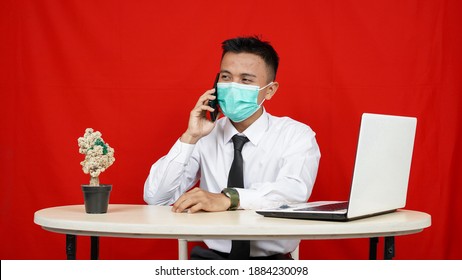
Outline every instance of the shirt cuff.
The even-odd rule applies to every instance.
[[[264,199],[262,199],[262,192],[254,189],[250,189],[234,188],[238,191],[239,195],[239,199],[240,201],[238,209],[248,209],[246,210],[253,209],[274,208],[280,206],[280,202],[269,201]]]

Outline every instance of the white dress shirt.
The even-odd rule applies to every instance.
[[[286,117],[273,117],[264,110],[263,114],[249,127],[242,133],[250,140],[244,146],[242,152],[244,164],[244,189],[237,188],[240,198],[240,209],[256,209],[272,207],[277,207],[283,204],[304,202],[309,198],[316,178],[320,156],[319,148],[315,139],[315,133],[306,125]],[[178,140],[171,149],[168,154],[160,159],[152,166],[144,187],[144,199],[148,204],[163,205],[173,204],[180,196],[191,188],[200,180],[200,188],[215,193],[219,193],[227,187],[228,175],[234,155],[232,136],[238,133],[228,118],[224,117],[216,121],[216,125],[210,134],[200,139],[195,145],[183,143]],[[267,256],[279,253],[286,253],[291,252],[298,246],[299,240],[262,240],[260,241],[251,241],[251,256]],[[230,252],[231,246],[231,240],[204,240],[209,248],[223,252]]]

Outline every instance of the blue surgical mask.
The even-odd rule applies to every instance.
[[[261,106],[265,99],[258,105],[258,92],[274,83],[272,82],[261,88],[255,85],[248,85],[232,82],[229,83],[217,83],[217,97],[221,110],[228,118],[234,122],[241,122],[245,120],[255,113]]]

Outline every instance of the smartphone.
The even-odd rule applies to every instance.
[[[214,100],[210,100],[209,102],[209,106],[216,110],[212,111],[214,112],[210,112],[210,118],[213,123],[217,118],[219,112],[218,107],[218,100],[216,99]],[[214,83],[213,88],[214,86],[215,91],[212,95],[217,96],[217,85],[220,75],[220,73],[217,73]]]

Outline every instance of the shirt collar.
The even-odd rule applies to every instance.
[[[254,146],[258,145],[264,134],[268,128],[269,124],[269,115],[263,106],[263,114],[252,124],[244,131],[241,134],[245,135]],[[224,135],[223,139],[225,144],[229,142],[234,135],[239,133],[232,124],[230,120],[227,118],[224,125]]]

